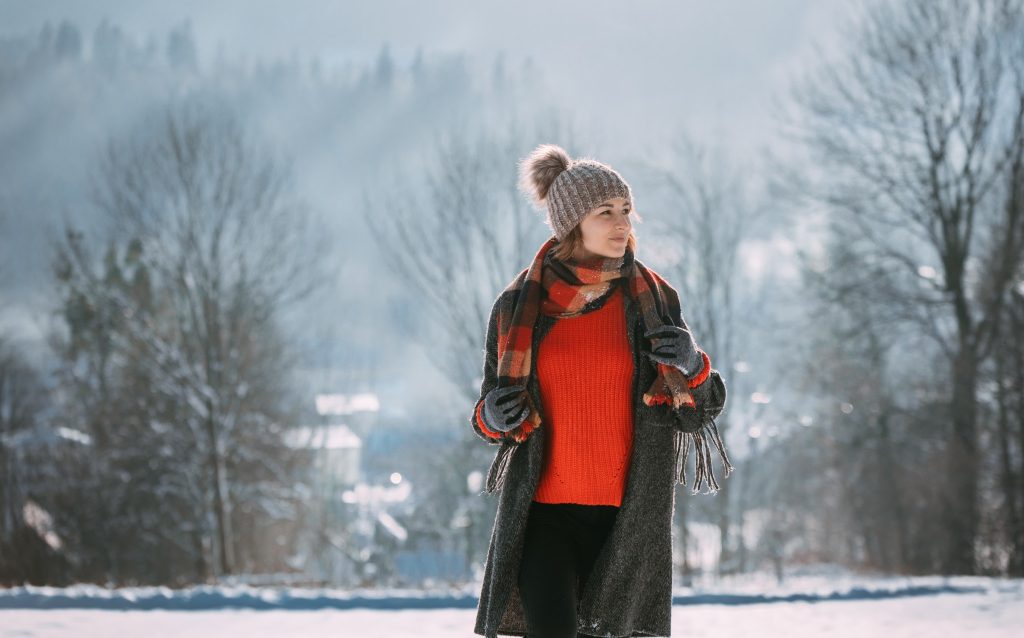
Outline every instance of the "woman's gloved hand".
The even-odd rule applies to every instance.
[[[530,406],[527,400],[525,385],[515,385],[504,387],[496,387],[491,389],[484,398],[483,413],[485,424],[491,430],[501,432],[507,432],[516,428],[529,416]]]
[[[645,338],[651,340],[651,350],[643,353],[655,361],[678,368],[688,377],[694,377],[702,371],[703,363],[703,358],[696,346],[689,330],[673,325],[662,325],[644,334]]]

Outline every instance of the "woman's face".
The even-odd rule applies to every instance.
[[[613,197],[591,210],[580,223],[583,247],[573,256],[578,259],[587,259],[602,256],[612,258],[622,257],[625,253],[628,237],[632,227],[631,212],[631,204],[623,197]]]

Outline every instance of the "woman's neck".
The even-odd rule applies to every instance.
[[[587,249],[581,244],[579,244],[572,254],[572,259],[578,262],[585,261],[589,261],[603,256],[597,253],[592,252]]]

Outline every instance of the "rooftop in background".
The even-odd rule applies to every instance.
[[[315,400],[317,413],[322,416],[329,415],[349,415],[359,412],[378,412],[380,408],[379,400],[375,393],[358,393],[356,394],[322,394],[316,395]]]
[[[297,426],[290,429],[285,433],[284,438],[286,444],[293,449],[349,449],[362,447],[362,441],[353,431],[343,424],[328,425]]]

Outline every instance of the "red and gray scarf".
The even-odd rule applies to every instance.
[[[500,313],[498,319],[498,385],[504,387],[512,385],[526,385],[531,371],[533,330],[539,313],[560,318],[578,316],[589,303],[605,295],[617,279],[624,279],[627,292],[638,302],[645,332],[671,322],[670,298],[663,290],[668,284],[656,273],[635,259],[629,247],[623,257],[611,258],[600,256],[585,260],[560,261],[547,253],[558,242],[553,236],[542,245],[530,266],[519,274],[506,288],[505,292],[518,291],[517,302],[511,310]],[[669,404],[674,408],[694,404],[685,375],[675,367],[655,362],[659,373],[642,397],[646,405]],[[530,413],[524,423],[508,433],[514,441],[523,442],[541,423],[541,417],[528,394]],[[651,347],[656,349],[659,344],[655,338]]]
[[[531,369],[533,332],[539,313],[560,318],[579,315],[592,302],[606,295],[616,280],[622,279],[628,293],[639,305],[645,333],[665,325],[674,325],[673,317],[682,316],[677,295],[665,293],[671,288],[663,278],[637,260],[629,248],[622,258],[596,257],[586,260],[564,262],[548,252],[558,241],[552,236],[541,247],[530,266],[519,274],[506,288],[503,294],[516,290],[516,302],[511,309],[498,312],[498,386],[527,385]],[[713,417],[696,431],[676,430],[674,444],[677,481],[686,485],[685,469],[690,443],[694,445],[696,454],[694,494],[705,480],[713,491],[719,488],[712,469],[711,446],[717,448],[728,476],[732,467]],[[657,376],[642,397],[647,406],[664,405],[674,410],[684,405],[695,407],[695,402],[688,389],[704,382],[710,371],[710,361],[704,356],[705,368],[697,378],[688,380],[678,368],[656,362]],[[505,442],[491,466],[486,482],[486,492],[493,492],[501,487],[514,451],[542,424],[539,413],[528,392],[525,396],[531,411],[523,423],[507,433]],[[663,344],[655,337],[650,347],[655,350]]]

